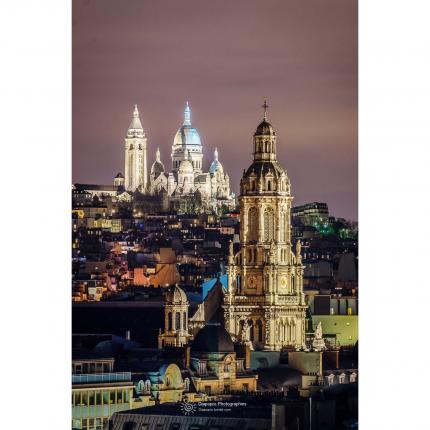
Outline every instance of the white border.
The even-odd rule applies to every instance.
[[[71,5],[68,1],[48,0],[40,1],[20,0],[0,2],[0,20],[1,62],[0,70],[1,176],[3,180],[1,211],[1,302],[0,321],[2,345],[1,360],[1,428],[67,429],[71,427],[70,386],[70,327],[70,208],[71,162]]]
[[[54,0],[36,1],[0,2],[0,39],[2,43],[2,64],[0,68],[1,170],[3,196],[0,214],[2,261],[0,325],[2,329],[1,371],[3,388],[0,392],[2,408],[1,428],[70,428],[70,230],[69,209],[71,174],[71,3]],[[430,9],[428,2],[381,1],[360,0],[360,122],[359,126],[360,186],[360,428],[414,429],[425,428],[427,421],[428,353],[428,326],[427,310],[430,296],[427,269],[429,262],[429,177],[428,173],[430,140],[429,123],[430,77],[428,20]]]
[[[429,263],[429,178],[428,174],[430,137],[429,126],[430,74],[429,49],[430,43],[428,18],[430,14],[429,2],[379,1],[360,0],[359,14],[359,193],[360,329],[359,336],[360,356],[359,371],[360,411],[359,424],[361,429],[422,429],[428,427],[428,412],[427,389],[429,383],[427,334],[429,324],[427,311],[430,297],[430,285],[426,274]]]

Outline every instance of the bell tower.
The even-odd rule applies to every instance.
[[[137,105],[135,105],[132,120],[128,129],[125,140],[125,189],[134,192],[137,188],[142,192],[146,191],[148,181],[147,162],[147,138],[142,126]]]
[[[306,308],[303,291],[303,275],[304,267],[301,262],[300,245],[293,251],[291,241],[291,210],[292,200],[290,182],[286,172],[277,161],[276,154],[277,136],[272,126],[267,120],[267,100],[263,105],[264,112],[262,121],[257,128],[253,138],[254,160],[241,179],[239,200],[240,208],[240,248],[236,254],[231,246],[227,270],[228,276],[228,290],[224,298],[224,313],[227,329],[234,339],[250,343],[255,349],[279,350],[284,346],[302,347],[305,343],[305,314]]]

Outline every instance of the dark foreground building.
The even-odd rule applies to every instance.
[[[357,383],[323,390],[309,398],[300,397],[297,392],[291,390],[287,393],[257,393],[231,398],[224,396],[216,400],[197,403],[167,403],[149,407],[114,413],[106,426],[106,430],[258,430],[294,430],[298,429],[323,430],[347,430],[358,429],[358,396]]]

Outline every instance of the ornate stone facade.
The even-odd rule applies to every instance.
[[[230,248],[229,263],[227,267],[228,279],[228,290],[224,297],[224,315],[226,327],[233,339],[248,343],[255,349],[278,350],[285,346],[300,348],[305,346],[305,316],[306,308],[303,291],[303,268],[299,241],[294,253],[292,249],[290,216],[292,201],[290,182],[286,172],[276,160],[276,134],[271,124],[267,120],[265,102],[264,107],[264,117],[254,135],[254,160],[241,179],[239,200],[241,227],[239,252],[233,253],[232,243]]]

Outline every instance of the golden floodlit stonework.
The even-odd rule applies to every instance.
[[[228,290],[224,297],[223,305],[226,328],[234,340],[247,343],[255,349],[278,350],[285,346],[299,348],[305,346],[305,316],[306,308],[303,291],[303,275],[304,267],[301,260],[301,246],[299,241],[293,251],[291,240],[291,209],[292,201],[290,181],[285,171],[276,160],[276,133],[267,119],[265,102],[264,107],[264,118],[254,134],[254,161],[241,178],[239,199],[241,228],[240,235],[240,249],[234,253],[232,243],[230,247],[228,270]]]

